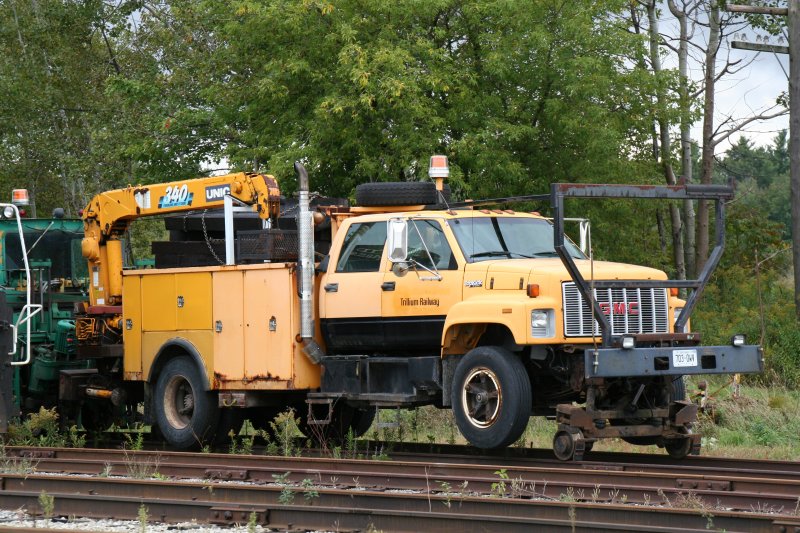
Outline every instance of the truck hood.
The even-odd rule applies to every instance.
[[[465,280],[482,280],[487,289],[497,289],[516,290],[523,289],[527,283],[538,283],[548,278],[564,281],[572,280],[560,258],[538,258],[536,259],[508,259],[478,262],[468,264],[465,269]],[[594,261],[593,267],[589,260],[575,260],[576,264],[582,276],[588,280],[592,278],[599,280],[627,279],[658,280],[667,279],[667,275],[658,269],[621,263],[602,261]]]

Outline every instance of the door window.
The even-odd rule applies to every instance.
[[[337,264],[336,272],[377,272],[380,266],[387,235],[387,229],[386,222],[372,222],[351,225],[347,232]]]
[[[431,270],[449,270],[458,269],[454,256],[441,227],[435,220],[410,220],[408,227],[408,256],[421,265]]]

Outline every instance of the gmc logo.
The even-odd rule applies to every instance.
[[[630,303],[618,302],[611,303],[605,302],[599,302],[600,308],[604,315],[608,316],[615,315],[626,315],[634,316],[639,315],[639,302],[628,302]]]

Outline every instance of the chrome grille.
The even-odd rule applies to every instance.
[[[667,288],[627,288],[625,289],[595,289],[594,294],[602,308],[607,306],[610,311],[609,317],[613,335],[647,333],[665,333],[669,332]],[[562,285],[564,309],[564,329],[566,337],[579,337],[592,336],[592,313],[589,305],[583,299],[574,282],[569,282]],[[601,335],[598,321],[594,320],[594,335]]]

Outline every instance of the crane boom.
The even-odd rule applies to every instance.
[[[262,219],[277,218],[279,210],[280,190],[274,176],[249,173],[236,173],[220,176],[205,177],[143,186],[132,186],[100,193],[91,200],[83,212],[84,236],[82,243],[82,253],[87,260],[91,281],[89,309],[91,315],[93,309],[98,313],[116,313],[115,307],[121,305],[122,271],[122,248],[120,239],[132,221],[143,217],[206,209],[222,209],[226,195],[252,206]]]

